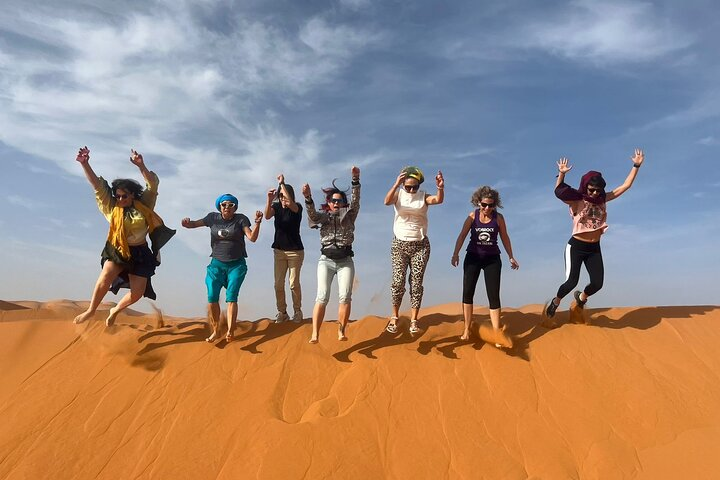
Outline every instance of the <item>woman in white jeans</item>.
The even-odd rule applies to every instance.
[[[308,184],[303,185],[302,193],[305,198],[307,213],[312,228],[320,228],[321,254],[318,264],[318,290],[313,313],[313,325],[310,343],[318,343],[319,329],[323,321],[333,278],[338,277],[339,302],[338,313],[338,340],[348,340],[345,331],[351,310],[352,286],[355,272],[354,267],[352,245],[354,238],[355,221],[359,212],[360,200],[360,169],[354,165],[351,170],[352,180],[352,196],[349,204],[345,192],[337,188],[333,181],[333,187],[323,189],[326,201],[317,211],[311,195],[311,190]]]

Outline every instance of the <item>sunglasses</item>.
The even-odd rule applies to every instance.
[[[236,207],[236,204],[231,202],[224,202],[220,204],[221,209],[222,208],[231,209]]]
[[[327,201],[330,203],[336,204],[340,203],[344,203],[343,199],[341,198],[331,198]]]
[[[480,202],[481,209],[482,208],[493,208],[495,207],[495,203],[490,203]]]
[[[129,194],[116,194],[115,197],[116,200],[123,200],[129,197]]]
[[[409,192],[416,191],[418,190],[419,186],[420,185],[404,185],[404,189]]]
[[[597,193],[601,193],[602,191],[602,189],[600,188],[596,188],[588,187],[587,189],[588,193],[592,194]]]

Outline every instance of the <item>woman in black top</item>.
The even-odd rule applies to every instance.
[[[279,183],[278,188],[269,190],[264,214],[266,219],[275,218],[275,233],[272,247],[274,251],[274,285],[278,312],[274,322],[279,323],[289,320],[285,291],[285,280],[289,272],[289,281],[293,304],[293,312],[292,320],[297,323],[302,322],[303,318],[301,307],[302,296],[300,282],[300,273],[304,257],[304,249],[300,235],[300,226],[302,218],[302,207],[295,199],[293,186],[285,184],[284,174],[280,174],[277,178]]]

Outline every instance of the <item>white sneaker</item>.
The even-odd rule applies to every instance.
[[[287,313],[283,312],[278,312],[275,318],[274,323],[282,323],[289,320],[290,319]]]
[[[295,311],[294,316],[293,314],[292,321],[295,323],[302,323],[304,319],[303,316],[303,314],[301,310],[297,310],[299,311]]]

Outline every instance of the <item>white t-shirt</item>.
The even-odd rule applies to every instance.
[[[393,231],[396,238],[405,241],[419,241],[424,239],[427,235],[428,224],[427,213],[428,206],[425,200],[426,195],[425,191],[420,190],[415,193],[410,193],[401,188],[394,206],[395,212]]]

